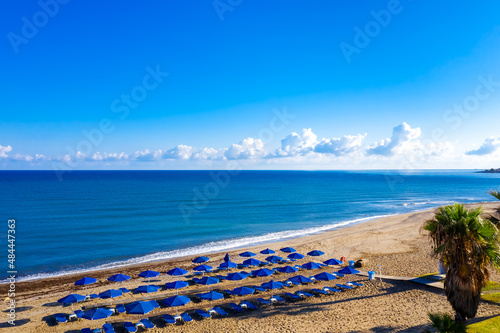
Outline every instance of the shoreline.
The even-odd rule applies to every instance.
[[[356,329],[367,329],[391,324],[400,329],[428,324],[427,312],[431,309],[437,312],[452,311],[444,295],[433,291],[425,286],[417,286],[408,282],[384,281],[382,285],[358,275],[349,278],[363,283],[367,286],[353,291],[283,305],[275,310],[259,310],[250,315],[228,317],[223,320],[199,321],[169,329],[188,332],[211,331],[238,331],[245,327],[248,332],[256,331],[282,332],[299,323],[318,322],[318,332],[336,331],[347,332]],[[435,209],[389,216],[297,238],[212,253],[208,264],[215,267],[222,262],[225,254],[229,253],[231,261],[238,262],[244,260],[238,254],[246,250],[256,253],[266,247],[273,249],[281,256],[280,248],[289,246],[304,254],[312,250],[320,250],[326,253],[320,257],[307,257],[296,264],[303,264],[309,261],[319,261],[345,256],[347,260],[364,260],[362,271],[374,270],[378,273],[380,267],[384,275],[413,277],[438,271],[438,262],[431,257],[431,242],[421,228],[422,224],[434,215]],[[163,285],[168,282],[192,278],[191,270],[195,265],[190,260],[198,255],[131,265],[124,267],[29,281],[17,282],[15,300],[20,320],[28,320],[13,330],[20,332],[72,332],[91,325],[88,321],[79,321],[53,326],[53,314],[62,312],[67,313],[71,310],[57,303],[58,299],[71,293],[99,293],[111,288],[124,287],[132,290],[140,285],[149,284]],[[112,300],[112,304],[122,304],[141,299],[146,295],[132,293]],[[90,285],[85,289],[74,285],[75,281],[84,276],[97,278],[97,283]],[[138,277],[138,273],[147,269],[159,271],[162,275],[150,281]],[[167,276],[165,272],[175,267],[180,267],[190,271],[187,276],[177,277]],[[107,281],[108,277],[117,273],[129,275],[131,279],[119,284]],[[170,290],[162,290],[147,297],[161,301],[177,292]],[[487,213],[493,214],[499,203],[495,201],[468,205],[473,206],[482,205]],[[499,309],[493,306],[481,305],[479,315],[484,317]],[[111,322],[137,321],[133,315],[120,315],[120,317],[110,317]],[[110,305],[110,301],[98,299],[85,303],[86,307]],[[199,286],[191,286],[182,290],[182,295],[207,290]],[[162,313],[176,311],[169,308],[160,308],[146,316],[157,318]],[[331,266],[317,271],[304,271],[298,274],[310,275],[339,269]],[[235,281],[222,281],[216,287],[222,289],[234,289]],[[190,312],[197,308],[204,308],[208,304],[190,304],[183,309]],[[363,322],[350,322],[353,313],[363,317]],[[262,280],[244,280],[242,285],[260,284]],[[500,274],[493,271],[490,280],[500,282]],[[397,322],[387,317],[387,311],[394,311]],[[252,330],[256,316],[259,320],[259,329]],[[275,278],[281,280],[286,279],[287,274],[281,274]],[[255,297],[269,297],[272,292],[267,292]],[[207,273],[207,277],[226,273]],[[0,288],[5,294],[7,285],[3,284]],[[335,327],[335,322],[341,322],[343,327]],[[262,259],[267,256],[258,254],[255,258]],[[215,304],[223,304],[229,300],[222,300]],[[338,321],[331,321],[333,315]],[[292,313],[299,317],[287,316]],[[298,329],[290,331],[308,331]]]
[[[140,267],[165,265],[171,262],[182,262],[189,261],[198,256],[206,254],[214,255],[214,257],[222,256],[228,253],[232,254],[233,258],[236,257],[241,261],[245,259],[234,254],[238,251],[252,249],[263,246],[269,247],[273,244],[281,247],[286,242],[290,242],[297,243],[296,240],[302,240],[306,241],[310,237],[315,238],[328,233],[351,228],[360,225],[365,225],[378,222],[391,217],[403,217],[435,211],[439,206],[436,207],[403,214],[390,214],[379,216],[361,218],[345,221],[334,225],[332,224],[315,228],[313,229],[325,229],[302,235],[293,236],[289,238],[285,237],[279,240],[264,241],[260,243],[253,243],[250,245],[245,245],[227,248],[228,249],[201,252],[192,254],[169,258],[155,259],[148,261],[119,265],[112,267],[97,268],[103,266],[110,264],[103,264],[93,268],[78,270],[72,270],[66,273],[44,277],[25,280],[16,280],[17,284],[27,284],[74,277],[76,281],[80,277],[94,275],[101,275],[106,272],[115,272],[133,269]],[[481,205],[485,206],[497,204],[494,200],[486,202],[479,202],[467,204],[469,206],[476,206]],[[9,282],[4,280],[0,282],[0,290]],[[170,252],[188,250],[197,246],[179,250],[167,251]],[[214,263],[222,260],[212,260],[212,257],[210,262],[215,269]],[[308,230],[309,229],[297,230],[290,230],[293,232]],[[262,237],[273,233],[255,237]],[[131,258],[123,262],[136,259]],[[279,248],[276,252],[279,254]],[[235,240],[241,239],[237,237]],[[159,272],[164,275],[164,272]],[[204,246],[204,244],[198,247]]]

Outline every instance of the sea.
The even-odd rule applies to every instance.
[[[404,172],[391,170],[363,171],[234,171],[67,171],[61,179],[54,171],[0,171],[0,217],[3,221],[0,245],[5,256],[4,267],[0,272],[0,280],[6,281],[9,269],[7,233],[10,219],[15,219],[15,268],[19,280],[31,280],[99,269],[111,268],[191,255],[204,254],[295,238],[395,214],[415,212],[457,202],[464,203],[495,200],[487,191],[500,188],[500,174],[478,173],[474,170],[425,170]]]

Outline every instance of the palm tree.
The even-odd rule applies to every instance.
[[[467,208],[461,203],[439,208],[433,219],[426,222],[423,228],[429,232],[429,236],[432,240],[434,255],[443,262],[447,270],[444,286],[445,293],[456,314],[455,318],[456,322],[465,322],[466,319],[475,317],[479,304],[481,292],[489,276],[489,266],[500,269],[500,249],[499,232],[497,228],[492,222],[481,217],[483,212],[482,207],[471,209]]]
[[[495,215],[491,215],[490,220],[492,222],[499,228],[500,226],[500,221],[499,217],[500,211],[500,206],[496,209],[497,213],[495,217]],[[488,193],[497,199],[500,200],[500,191],[492,190],[489,192]]]

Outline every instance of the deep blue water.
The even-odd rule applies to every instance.
[[[76,171],[64,174],[64,180],[60,182],[53,171],[0,171],[0,215],[4,222],[5,236],[8,218],[16,218],[16,261],[19,274],[25,278],[41,277],[70,271],[148,261],[219,250],[295,237],[378,216],[415,211],[455,202],[494,201],[487,191],[500,188],[500,174],[481,174],[470,171],[420,171],[402,175],[398,172],[380,171],[345,172],[341,171],[244,171],[223,177],[216,182],[213,175],[221,172],[197,171]],[[5,278],[7,269],[7,259],[0,274],[0,278]],[[6,236],[0,239],[7,254]]]

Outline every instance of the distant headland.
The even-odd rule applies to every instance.
[[[482,171],[478,171],[478,173],[500,173],[500,168],[496,169],[493,168],[489,169]]]

